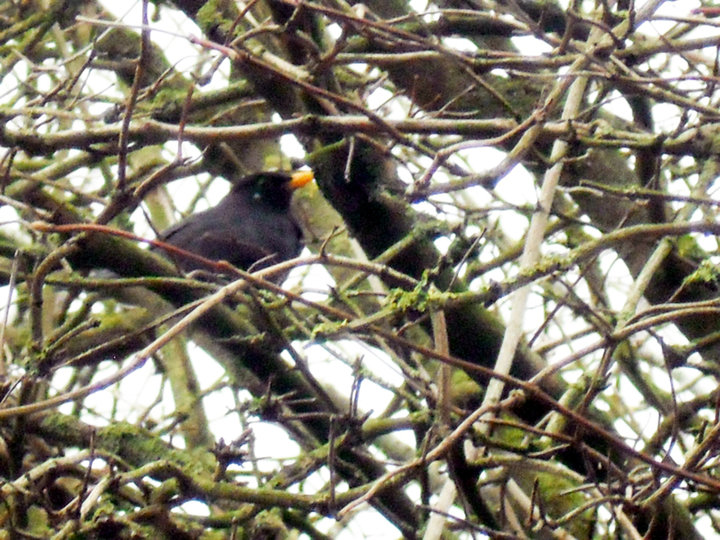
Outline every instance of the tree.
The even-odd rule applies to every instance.
[[[457,535],[700,538],[716,530],[717,363],[716,184],[716,7],[662,16],[663,2],[573,3],[568,9],[549,2],[409,2],[187,1],[142,3],[142,25],[111,13],[99,2],[4,3],[0,22],[3,212],[0,267],[8,297],[1,337],[2,524],[8,535],[115,537],[260,537],[362,535],[365,527],[384,527],[407,538]],[[249,274],[220,263],[213,276],[185,275],[147,243],[176,216],[215,202],[219,185],[249,172],[294,166],[288,135],[294,135],[318,184],[298,194],[294,211],[303,221],[310,255]],[[282,288],[268,277],[298,267]],[[321,278],[332,284],[314,296]]]

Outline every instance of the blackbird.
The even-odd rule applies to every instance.
[[[263,172],[250,175],[235,182],[231,190],[216,206],[190,216],[160,233],[159,240],[214,261],[224,260],[241,269],[256,269],[278,263],[299,255],[302,248],[300,228],[290,213],[290,203],[293,190],[306,184],[313,179],[312,171],[299,171],[294,173],[274,172]],[[189,271],[208,268],[200,261],[171,252],[172,257],[182,270]]]

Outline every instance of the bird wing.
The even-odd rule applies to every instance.
[[[203,233],[198,240],[198,244],[202,246],[202,250],[190,250],[200,252],[208,258],[216,260],[225,260],[237,267],[243,269],[247,269],[260,260],[272,258],[275,254],[273,251],[253,243],[236,238],[230,238],[225,231],[220,231],[214,230]]]

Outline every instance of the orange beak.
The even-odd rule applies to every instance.
[[[310,182],[314,179],[314,175],[313,171],[309,170],[304,170],[295,172],[291,176],[291,180],[289,184],[293,190],[304,186]]]

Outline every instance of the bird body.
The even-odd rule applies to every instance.
[[[277,263],[297,256],[303,247],[301,230],[290,212],[290,204],[293,190],[312,180],[312,173],[307,170],[295,173],[268,172],[251,175],[235,183],[224,199],[214,207],[192,215],[164,231],[158,236],[161,241],[209,259],[217,261],[224,260],[241,269],[255,269]],[[172,257],[181,269],[188,271],[208,268],[198,260],[172,252]]]

